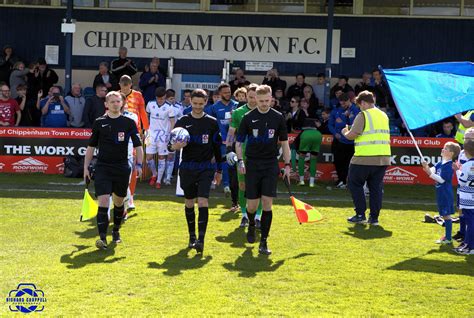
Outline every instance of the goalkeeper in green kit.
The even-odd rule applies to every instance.
[[[237,160],[237,156],[232,150],[232,146],[235,141],[235,134],[239,127],[243,117],[246,113],[257,107],[256,92],[257,84],[250,84],[247,89],[247,104],[243,105],[232,112],[231,118],[231,122],[228,133],[226,142],[227,146],[227,161],[230,166],[236,165]],[[238,170],[237,171],[239,187],[238,196],[239,203],[242,213],[242,218],[240,227],[244,227],[248,226],[249,222],[246,210],[246,205],[247,201],[245,195],[245,175],[240,174]],[[261,201],[256,211],[255,222],[256,229],[259,229],[262,212],[262,204]],[[243,154],[243,158],[245,161],[245,147],[242,147]]]

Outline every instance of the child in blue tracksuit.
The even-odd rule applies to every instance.
[[[474,140],[465,140],[464,147],[464,151],[467,161],[463,164],[461,169],[456,169],[456,173],[459,186],[458,192],[459,198],[459,208],[462,209],[462,214],[464,218],[465,228],[464,242],[458,247],[454,249],[457,253],[464,255],[474,255]]]
[[[439,213],[443,218],[445,222],[445,235],[435,242],[444,245],[452,244],[452,222],[451,215],[454,214],[454,200],[453,195],[454,195],[452,182],[453,174],[453,163],[457,158],[461,150],[459,144],[452,142],[446,142],[441,152],[442,161],[437,163],[434,167],[430,168],[426,162],[423,162],[423,168],[430,178],[436,181],[436,192],[437,204]]]

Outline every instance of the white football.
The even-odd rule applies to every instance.
[[[177,142],[189,142],[190,138],[190,134],[189,133],[186,129],[181,127],[176,127],[178,128],[174,128],[170,133],[170,140],[171,144],[175,144]]]

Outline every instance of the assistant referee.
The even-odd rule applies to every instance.
[[[93,157],[95,148],[99,150],[94,178],[95,192],[99,205],[97,217],[97,224],[100,239],[95,242],[98,249],[107,249],[107,242],[106,237],[109,220],[107,215],[110,195],[112,195],[114,206],[114,225],[112,233],[113,242],[117,243],[121,242],[119,231],[124,211],[124,198],[126,197],[131,169],[128,162],[128,148],[130,137],[136,152],[137,161],[135,167],[139,176],[142,170],[142,163],[143,153],[140,139],[135,122],[131,119],[126,117],[121,114],[121,109],[123,105],[123,98],[120,92],[111,92],[107,94],[105,103],[108,110],[105,115],[96,119],[93,125],[92,132],[87,150],[85,155],[84,168],[84,178],[87,182],[91,178],[88,167]]]
[[[257,108],[250,111],[244,115],[237,134],[236,150],[238,159],[239,172],[245,175],[245,187],[247,200],[247,211],[249,222],[247,237],[248,243],[254,243],[256,239],[255,232],[255,214],[260,198],[262,202],[263,210],[261,221],[261,241],[259,247],[259,254],[270,255],[271,253],[267,245],[267,241],[272,221],[272,208],[273,198],[276,197],[279,168],[277,158],[279,154],[278,147],[279,141],[281,144],[285,166],[283,178],[290,178],[290,152],[286,122],[282,114],[271,108],[272,94],[270,86],[266,85],[259,85],[256,90]],[[245,150],[246,156],[246,162],[244,162],[242,144],[247,141]]]

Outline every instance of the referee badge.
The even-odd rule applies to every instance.
[[[253,135],[255,138],[258,137],[258,129],[253,129]]]
[[[268,132],[268,136],[269,138],[273,138],[275,133],[275,130],[273,129],[269,129]]]
[[[203,136],[202,134],[202,144],[208,144],[209,140],[209,136],[208,134],[204,134]]]
[[[118,141],[121,142],[119,141],[124,141],[125,137],[125,133],[123,132],[118,132]]]

